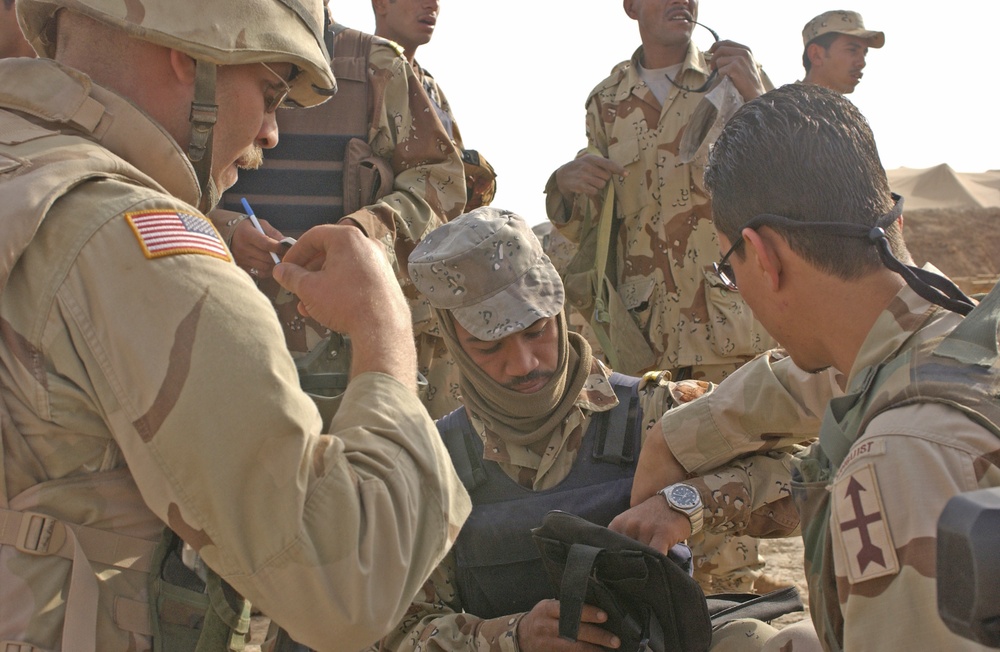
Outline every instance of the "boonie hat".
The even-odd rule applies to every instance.
[[[562,312],[565,297],[562,281],[536,236],[523,218],[509,211],[484,206],[451,220],[425,236],[410,255],[408,270],[414,285],[436,309],[450,311],[455,320],[474,336],[485,341],[494,341],[525,329],[540,319],[551,317]]]
[[[809,21],[803,29],[803,41],[805,46],[818,37],[827,33],[837,33],[856,37],[866,41],[869,46],[876,49],[883,47],[885,40],[884,32],[878,31],[871,31],[865,29],[861,15],[857,12],[845,10],[834,10],[823,13]]]

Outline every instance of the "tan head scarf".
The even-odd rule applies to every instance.
[[[555,373],[539,391],[527,394],[508,389],[489,377],[468,355],[461,346],[449,311],[434,309],[444,332],[444,340],[460,369],[460,389],[463,401],[469,410],[484,422],[487,428],[508,442],[526,446],[537,442],[550,434],[565,418],[575,403],[589,375],[592,362],[591,346],[577,333],[567,333],[564,312],[557,316],[559,354]]]

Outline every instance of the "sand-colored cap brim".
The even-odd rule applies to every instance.
[[[880,31],[858,30],[851,31],[837,32],[841,33],[859,38],[865,41],[872,48],[878,49],[883,47],[885,43],[885,37],[884,33]]]

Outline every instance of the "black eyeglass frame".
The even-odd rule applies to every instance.
[[[699,88],[689,88],[676,82],[668,75],[664,75],[671,84],[677,88],[685,92],[696,93],[702,93],[707,91],[713,83],[718,73],[717,69],[713,69],[710,73],[706,81]],[[719,35],[711,28],[703,24],[696,21],[689,21],[694,25],[702,27],[709,31],[716,43],[720,40]]]
[[[719,261],[713,264],[713,272],[728,290],[739,292],[732,265],[727,261],[739,247],[744,244],[743,231],[748,228],[755,229],[765,225],[776,224],[786,227],[806,227],[836,236],[866,239],[876,243],[885,237],[885,230],[902,214],[903,204],[902,196],[892,193],[894,204],[891,210],[880,217],[872,228],[859,224],[840,222],[813,222],[796,220],[780,215],[764,213],[756,216],[739,228],[740,235]]]

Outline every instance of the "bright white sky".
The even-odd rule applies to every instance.
[[[492,205],[517,212],[533,225],[545,220],[543,188],[550,173],[586,145],[584,126],[586,94],[620,61],[628,59],[639,44],[638,25],[625,14],[620,0],[444,0],[433,40],[418,51],[417,60],[436,77],[451,102],[468,148],[480,150],[498,171],[498,194]],[[1000,169],[1000,82],[996,73],[996,45],[1000,37],[1000,0],[953,0],[944,3],[921,0],[855,0],[855,4],[826,0],[701,0],[698,20],[712,27],[722,37],[748,45],[776,86],[801,79],[802,27],[812,17],[832,8],[861,11],[867,28],[886,32],[886,46],[869,52],[864,78],[851,98],[871,123],[885,168],[921,168],[946,163],[960,173]],[[370,0],[331,0],[336,21],[368,32],[375,30]],[[695,41],[706,34],[697,27]]]

